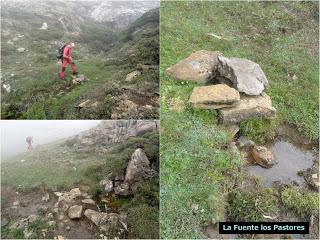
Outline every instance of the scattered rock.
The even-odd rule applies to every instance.
[[[240,95],[238,91],[224,84],[218,84],[216,85],[196,87],[194,88],[190,98],[189,101],[195,108],[208,109],[216,109],[236,106],[240,101]]]
[[[26,228],[23,230],[23,234],[25,239],[29,239],[33,234],[33,230],[28,230],[30,229]]]
[[[46,22],[44,22],[40,28],[40,30],[47,30],[48,28],[48,26]]]
[[[13,206],[19,206],[20,205],[20,201],[14,201],[13,204]]]
[[[22,48],[18,48],[17,51],[18,52],[20,53],[25,52],[26,49],[21,47]]]
[[[7,44],[11,45],[15,44],[10,40],[9,41],[8,39]]]
[[[174,65],[166,70],[166,73],[170,76],[178,80],[185,81],[193,81],[202,84],[207,82],[213,78],[216,74],[218,66],[218,58],[221,54],[220,52],[201,50],[191,54],[190,56]]]
[[[87,104],[92,100],[88,99],[86,100],[83,102],[82,102],[78,105],[77,106],[77,107],[82,108],[86,106],[87,106]]]
[[[220,110],[220,116],[223,124],[237,123],[244,120],[261,117],[268,118],[273,118],[276,113],[276,109],[272,105],[270,97],[263,92],[261,96],[241,96],[240,104],[239,104],[232,108],[224,108]]]
[[[114,213],[109,213],[99,212],[89,209],[87,209],[84,213],[84,215],[102,231],[103,231],[107,233],[112,232],[116,232],[120,231],[123,227],[123,224],[121,223],[119,215]]]
[[[192,205],[191,203],[191,208],[193,213],[197,213],[199,209],[199,205],[194,203]]]
[[[254,142],[250,140],[243,136],[240,136],[238,139],[238,144],[239,148],[244,148],[248,149],[254,146],[255,144]]]
[[[83,207],[79,205],[76,205],[72,206],[69,208],[68,215],[70,219],[74,219],[81,218],[82,214]]]
[[[54,194],[58,197],[62,196],[64,194],[60,192],[54,192]]]
[[[239,91],[244,93],[248,95],[260,95],[268,84],[268,81],[264,73],[258,64],[246,59],[236,58],[228,58],[221,56],[218,57],[219,62],[218,67],[219,75],[218,79],[223,83],[229,83]]]
[[[95,201],[91,199],[84,199],[83,198],[82,203],[93,205],[95,205]]]
[[[72,75],[73,81],[72,79],[73,84],[79,84],[85,81],[86,79],[84,75],[82,74],[78,74],[80,75]]]
[[[274,157],[271,151],[266,148],[267,147],[261,146],[254,146],[251,152],[254,159],[259,165],[266,168],[270,168],[271,167],[275,164]]]
[[[50,199],[49,193],[46,193],[45,196],[42,197],[42,201],[48,202]]]
[[[31,215],[26,218],[24,218],[16,222],[12,225],[10,227],[11,231],[13,229],[22,229],[26,227],[31,223],[32,223],[40,218],[36,215]]]
[[[130,191],[130,187],[128,183],[123,183],[114,188],[114,191],[116,195],[123,196],[127,196],[132,194],[131,189]]]
[[[110,193],[108,192],[112,192],[113,188],[113,181],[106,178],[106,179],[100,181],[99,183],[101,186],[105,186],[104,187],[105,192]]]
[[[66,226],[66,230],[69,231],[70,231],[71,227],[70,229],[70,226]]]
[[[141,71],[137,70],[136,70],[128,74],[127,75],[125,81],[128,82],[130,82],[138,76],[139,76],[143,73]]]
[[[70,190],[70,194],[71,194],[76,197],[77,197],[81,196],[81,192],[79,188],[75,188]]]
[[[19,37],[15,37],[11,40],[16,41],[20,40],[17,38]]]
[[[10,84],[6,83],[8,84],[3,84],[3,88],[5,89],[7,93],[10,93],[11,92],[11,88]]]
[[[56,222],[54,221],[49,221],[47,224],[50,226],[55,226],[56,224]]]

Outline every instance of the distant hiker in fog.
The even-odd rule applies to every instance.
[[[77,74],[77,71],[76,71],[74,62],[71,55],[72,50],[75,46],[75,44],[73,43],[68,43],[66,44],[60,48],[59,47],[57,58],[60,59],[61,59],[61,71],[59,75],[60,79],[65,79],[65,71],[68,63],[71,66],[72,74],[75,75]]]
[[[28,145],[27,149],[29,150],[27,151],[32,151],[33,149],[32,142],[33,144],[33,137],[32,136],[28,136],[26,139],[26,141]]]

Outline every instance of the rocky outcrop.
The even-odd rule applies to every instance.
[[[251,151],[253,158],[259,165],[263,167],[268,168],[272,167],[276,162],[275,163],[274,157],[271,151],[266,148],[267,147],[261,146],[254,146]]]
[[[264,73],[261,68],[258,64],[246,59],[236,58],[228,58],[220,56],[218,58],[219,62],[218,66],[219,76],[218,78],[221,82],[229,84],[235,88],[240,92],[244,93],[248,95],[260,95],[268,84],[268,81]]]
[[[238,91],[224,84],[216,84],[218,85],[203,86],[194,88],[190,98],[189,101],[195,108],[208,109],[216,109],[236,106],[240,101],[240,95]]]
[[[128,183],[130,183],[142,180],[147,176],[150,170],[149,163],[150,165],[150,163],[146,155],[142,149],[139,148],[135,150],[135,151],[132,155],[131,159],[128,164],[126,171],[125,179],[124,181]]]
[[[185,81],[193,81],[202,84],[206,83],[214,77],[217,71],[218,65],[218,58],[221,54],[220,52],[212,51],[201,50],[191,54],[190,56],[182,60],[176,64],[166,70],[166,73],[170,76],[178,80]]]
[[[96,127],[86,131],[76,136],[75,142],[74,146],[79,149],[88,147],[88,150],[92,150],[91,146],[100,146],[102,145],[107,146],[114,143],[120,143],[126,141],[130,137],[143,135],[144,133],[158,129],[158,123],[154,120],[118,120],[116,121],[104,121]]]
[[[264,93],[260,96],[242,96],[239,104],[232,108],[224,108],[220,110],[220,114],[221,120],[223,124],[233,123],[237,123],[248,119],[261,117],[268,118],[273,118],[276,113],[276,108],[272,107],[272,103],[270,97]]]

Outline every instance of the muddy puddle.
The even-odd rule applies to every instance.
[[[270,147],[273,152],[275,159],[278,163],[271,168],[267,169],[262,167],[258,165],[253,165],[248,167],[248,172],[249,174],[260,178],[263,186],[267,187],[271,187],[273,182],[280,182],[285,184],[295,182],[301,186],[305,184],[305,181],[303,177],[298,175],[298,172],[306,169],[312,167],[314,158],[314,152],[300,147],[282,139],[283,140],[278,140],[272,145]]]

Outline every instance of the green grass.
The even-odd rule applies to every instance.
[[[316,192],[312,192],[304,191],[296,187],[288,187],[283,190],[281,196],[282,201],[286,210],[291,210],[295,211],[300,218],[305,221],[309,221],[309,220],[312,214],[313,215],[317,218],[319,218],[319,197],[317,193]]]
[[[266,91],[271,98],[274,106],[277,110],[277,116],[274,120],[256,119],[241,123],[241,133],[260,143],[274,139],[279,124],[286,123],[294,125],[301,134],[314,141],[318,141],[318,10],[316,2],[194,2],[167,2],[161,2],[160,44],[161,114],[162,133],[161,138],[161,211],[160,216],[161,238],[203,238],[202,227],[210,222],[217,222],[222,218],[228,205],[224,200],[234,183],[241,181],[241,174],[237,174],[241,162],[238,156],[233,156],[224,148],[228,141],[227,133],[218,124],[218,112],[213,110],[192,110],[187,102],[195,84],[188,82],[179,82],[164,73],[167,68],[190,55],[194,51],[203,49],[222,52],[224,56],[246,58],[258,63],[265,73],[269,81],[269,86]],[[198,204],[202,212],[195,214],[190,210],[193,203]],[[172,103],[179,103],[185,107],[179,112],[173,110]],[[208,34],[213,33],[223,37],[222,41]],[[213,199],[216,206],[208,204],[208,199]],[[262,215],[253,215],[251,219],[260,218]],[[241,196],[239,202],[246,200],[246,196]],[[297,76],[298,80],[293,80],[293,75]]]
[[[236,222],[265,221],[267,220],[262,216],[266,215],[273,216],[278,209],[278,200],[277,195],[275,190],[271,188],[255,192],[247,192],[237,191],[229,195],[229,204],[227,210],[228,220]]]

